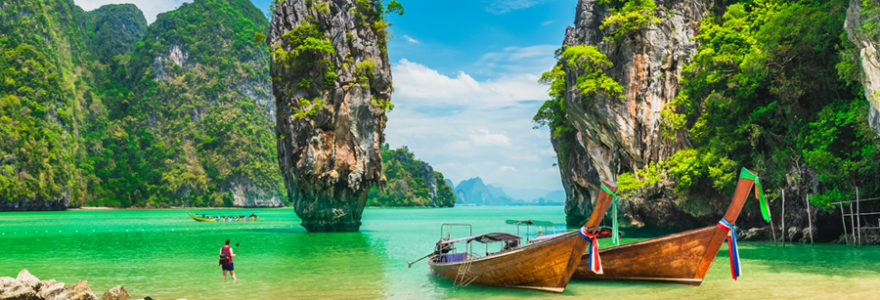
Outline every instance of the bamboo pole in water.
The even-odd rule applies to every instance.
[[[846,244],[850,245],[849,237],[847,233],[847,231],[845,221],[845,216],[842,202],[843,201],[839,202],[839,205],[841,213],[841,217],[843,228],[844,233],[843,235],[845,239]]]
[[[768,206],[768,213],[770,218],[770,222],[772,237],[775,243],[777,242],[777,238],[776,237],[774,224],[772,220],[772,214],[770,209]]]
[[[855,213],[854,214],[853,204],[851,200],[849,207],[850,210],[851,224],[850,228],[852,229],[852,241],[855,246],[856,241],[855,223],[854,217]]]
[[[809,227],[810,237],[811,244],[813,244],[813,236],[812,221],[810,207],[809,199],[809,195],[807,195],[806,200],[806,209],[808,217],[808,223]]]
[[[782,244],[784,248],[785,242],[786,233],[785,230],[785,220],[784,216],[785,206],[785,194],[784,189],[781,190],[782,194],[782,217],[781,215],[782,222],[781,227],[782,225],[782,233],[781,231],[782,237]]]
[[[858,246],[861,246],[861,236],[860,215],[860,211],[859,192],[858,187],[856,187],[856,211],[857,209],[856,216],[857,226],[856,228],[858,232]]]

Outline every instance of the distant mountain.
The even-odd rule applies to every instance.
[[[560,205],[564,203],[565,199],[565,192],[561,190],[535,189],[528,189],[504,187],[484,183],[480,177],[475,177],[470,179],[465,180],[454,186],[453,190],[457,198],[457,204],[490,205]],[[507,195],[509,191],[514,196]]]
[[[507,205],[514,204],[522,201],[514,199],[507,195],[501,187],[490,185],[486,185],[479,176],[461,182],[455,186],[454,192],[457,197],[457,203],[464,204],[487,205]]]

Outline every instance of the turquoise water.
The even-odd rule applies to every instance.
[[[430,275],[428,265],[422,262],[407,268],[407,262],[429,253],[438,238],[440,223],[472,223],[475,234],[493,231],[516,232],[516,226],[503,224],[506,219],[537,219],[563,223],[562,207],[462,207],[441,209],[411,209],[369,208],[365,210],[361,233],[306,233],[292,209],[260,209],[261,221],[246,223],[198,223],[187,217],[184,210],[124,210],[0,213],[0,276],[14,276],[24,267],[41,279],[53,278],[71,284],[86,278],[97,295],[120,283],[135,297],[150,296],[157,299],[257,299],[324,298],[359,299],[388,298],[412,299],[437,298],[564,298],[568,297],[613,299],[754,298],[880,298],[876,291],[880,284],[880,247],[853,247],[832,244],[779,246],[771,243],[742,242],[740,248],[744,274],[737,282],[730,279],[726,245],[719,254],[700,287],[640,282],[571,282],[563,296],[530,291],[471,286],[460,289],[452,288],[452,282]],[[217,260],[218,251],[225,239],[231,239],[236,253],[235,264],[238,283],[222,282]],[[622,243],[635,242],[638,238],[623,238]],[[601,247],[608,247],[608,240],[602,240]],[[237,210],[214,210],[231,213]]]

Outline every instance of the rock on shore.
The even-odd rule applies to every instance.
[[[27,269],[23,269],[16,278],[8,277],[0,277],[0,300],[97,300],[97,297],[88,285],[87,280],[82,280],[72,286],[68,287],[62,282],[57,282],[53,279],[47,280],[40,280],[29,272]],[[113,288],[103,294],[101,300],[125,300],[130,298],[126,290],[121,285]]]

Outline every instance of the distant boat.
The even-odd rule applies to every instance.
[[[733,228],[733,238],[727,242],[733,246],[730,250],[732,270],[734,279],[739,275],[739,264],[735,238],[735,222],[753,186],[755,186],[756,198],[760,198],[765,219],[769,219],[759,182],[756,174],[743,168],[731,203],[722,220],[716,225],[633,243],[603,249],[599,251],[604,269],[602,274],[591,273],[582,259],[572,278],[580,280],[625,280],[665,282],[695,285],[701,284],[707,271],[712,263],[723,242],[729,238],[728,231]]]
[[[187,213],[191,218],[199,222],[251,222],[259,220],[259,212],[245,212],[241,213],[232,214],[228,213],[196,213],[195,215],[191,213]]]
[[[588,237],[581,232],[589,233],[591,228],[595,228],[601,221],[611,202],[611,196],[603,191],[599,196],[592,215],[587,223],[578,231],[566,232],[525,245],[520,245],[521,237],[510,234],[497,232],[452,239],[448,238],[448,227],[463,226],[470,228],[470,224],[441,224],[441,238],[437,243],[434,252],[422,258],[432,257],[428,262],[432,273],[453,281],[454,286],[462,287],[470,284],[527,289],[555,293],[563,293],[588,244]],[[504,243],[499,252],[488,252],[488,243]],[[473,248],[476,243],[487,244],[486,252],[481,255]],[[534,221],[507,221],[513,224],[522,224],[535,223]]]

